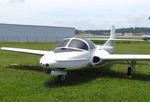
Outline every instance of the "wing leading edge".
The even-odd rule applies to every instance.
[[[38,50],[27,49],[19,48],[15,48],[5,47],[1,47],[0,49],[2,50],[11,51],[25,53],[39,55],[43,55],[49,52],[50,51]]]
[[[109,54],[111,55],[101,56],[102,61],[103,60],[112,61],[124,61],[137,60],[150,60],[150,55],[134,55],[130,54],[132,55],[128,54],[130,55],[126,54],[111,54],[113,55]]]

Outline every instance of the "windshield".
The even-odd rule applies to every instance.
[[[70,52],[78,51],[79,52],[83,52],[81,50],[69,48],[58,48],[54,49],[54,52],[57,53]]]
[[[63,41],[59,43],[58,47],[66,47],[70,39],[65,39],[67,40],[63,40]]]
[[[70,50],[70,49],[78,49],[78,50],[80,49],[80,50],[89,50],[89,49],[94,49],[95,48],[95,44],[93,42],[84,39],[83,41],[82,39],[72,38],[72,39],[66,39],[59,43],[58,46],[57,46],[58,48],[67,48],[67,49],[60,49],[58,50],[57,48],[57,51],[56,52],[61,52],[63,50],[64,52],[67,51],[68,52],[69,51],[69,52],[73,50]],[[61,50],[61,51],[58,51]],[[70,48],[68,49],[68,48]],[[76,51],[74,50],[74,51]]]
[[[90,49],[94,49],[95,47],[95,45],[92,41],[84,39],[88,44],[90,47]]]
[[[76,39],[72,39],[72,40],[68,46],[69,47],[78,48],[79,49],[88,50],[88,45],[84,42],[80,40]]]

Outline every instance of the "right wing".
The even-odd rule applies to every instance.
[[[11,51],[25,53],[39,55],[43,55],[49,52],[50,51],[38,50],[27,49],[19,48],[15,48],[5,47],[1,47],[0,49],[2,50]]]
[[[110,55],[101,56],[102,60],[109,61],[127,61],[136,60],[134,61],[139,60],[150,60],[150,55],[140,55],[136,54],[138,55],[133,54],[135,55],[131,54],[108,54]]]

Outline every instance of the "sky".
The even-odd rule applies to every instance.
[[[76,29],[85,30],[89,30],[110,29],[113,24],[117,27],[115,28],[140,27],[150,27],[150,20],[147,18],[150,17],[150,0],[1,0],[0,3],[0,23],[20,24],[31,25],[37,25],[54,26],[71,27],[75,27]]]

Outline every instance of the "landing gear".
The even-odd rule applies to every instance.
[[[127,75],[130,79],[133,75],[133,69],[130,67],[128,67],[127,71]]]
[[[63,70],[52,70],[51,73],[51,75],[53,75],[57,76],[57,80],[61,82],[62,82],[66,80],[67,71]]]
[[[58,80],[61,81],[61,82],[66,80],[66,75],[58,75]]]
[[[132,78],[134,71],[135,71],[136,61],[127,62],[129,63],[129,66],[127,70],[127,74],[128,78]]]

